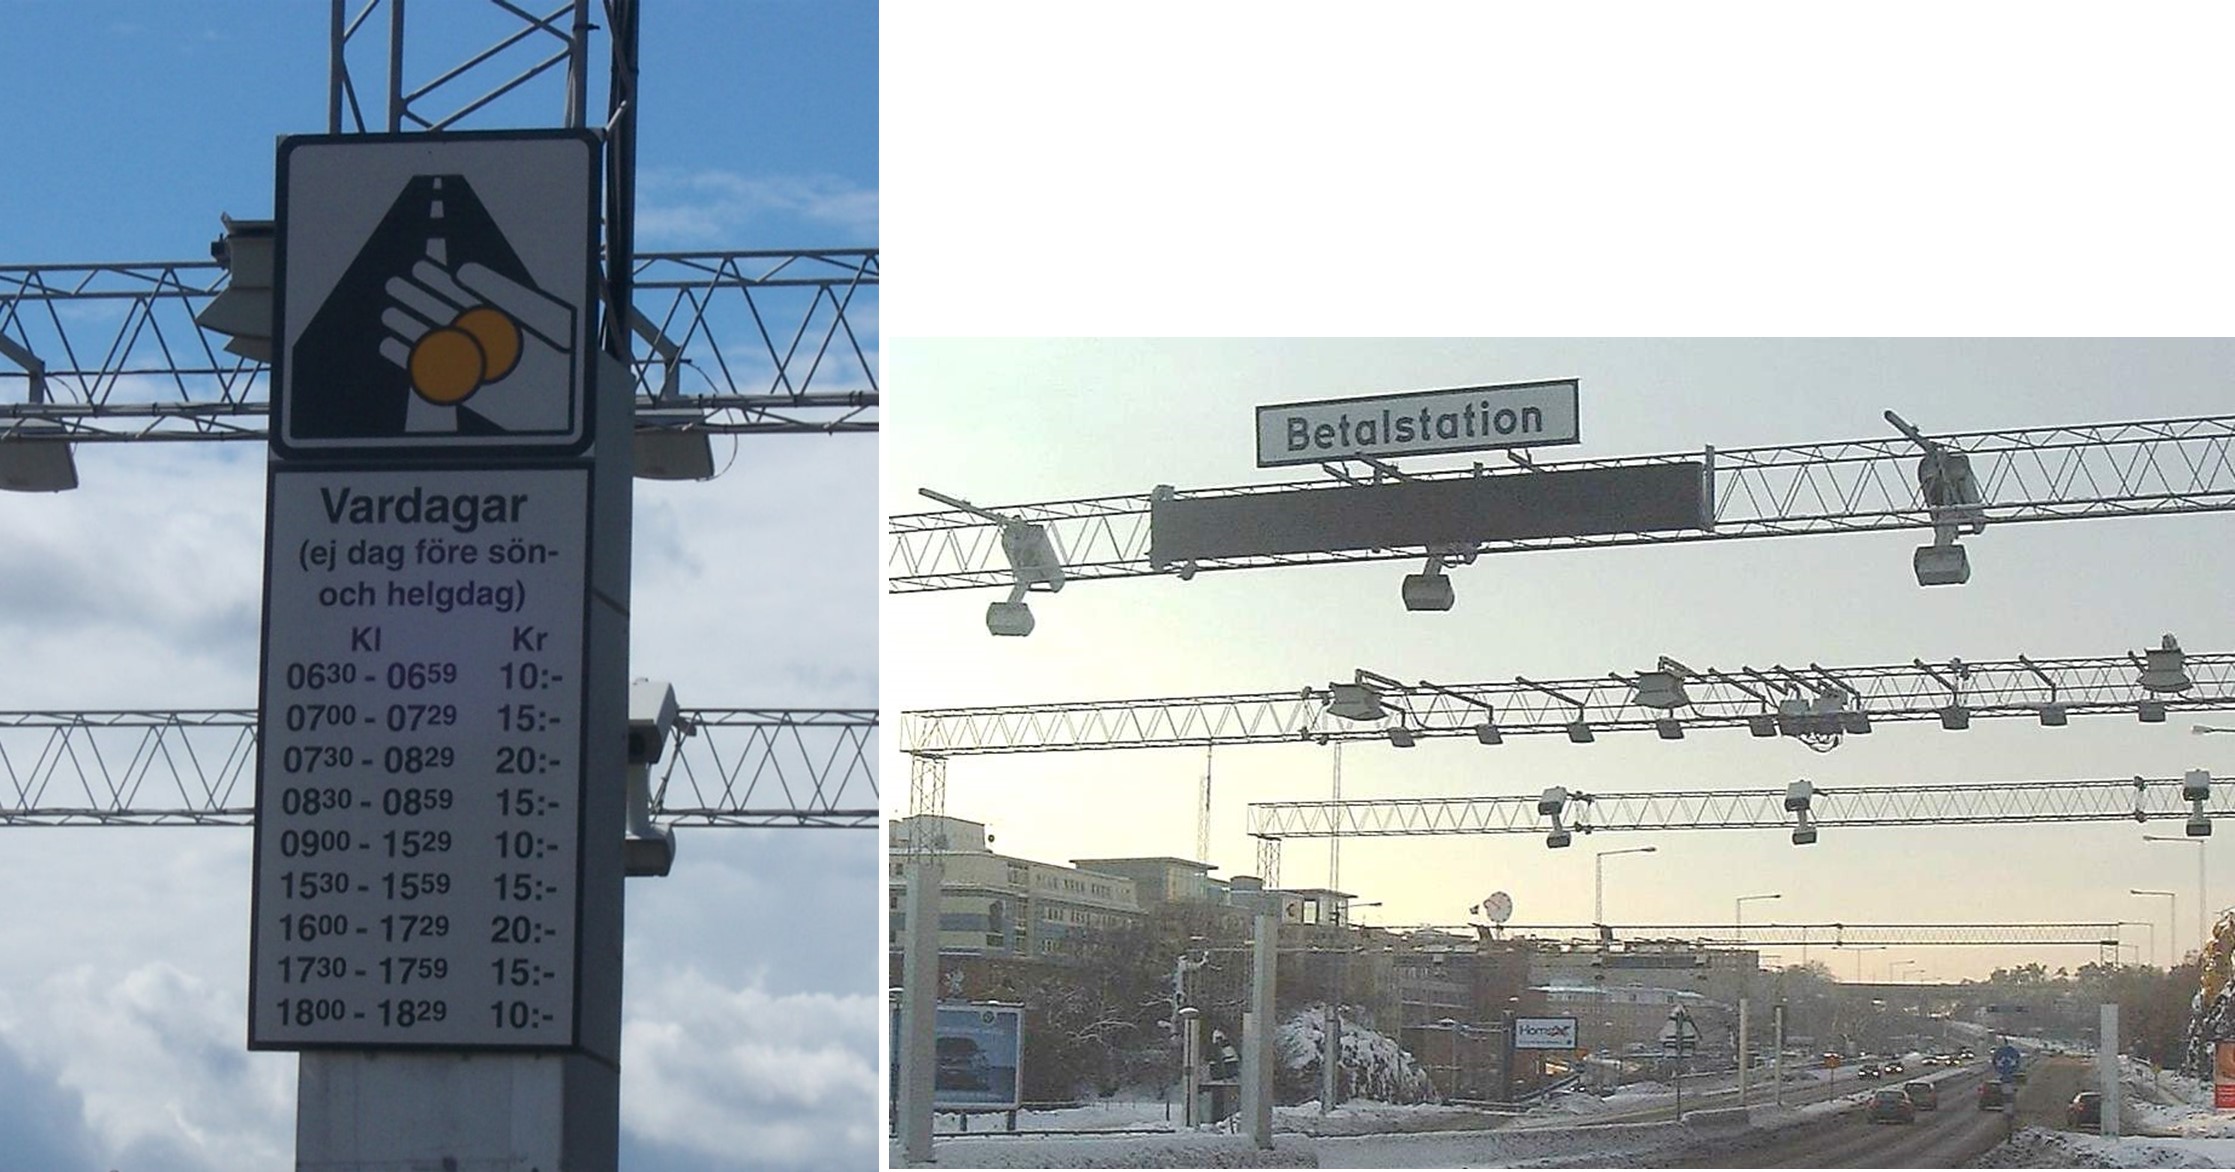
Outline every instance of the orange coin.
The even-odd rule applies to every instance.
[[[515,322],[506,313],[491,307],[483,306],[466,310],[452,323],[452,327],[470,333],[483,352],[485,367],[481,375],[481,382],[494,383],[509,374],[519,359],[522,346],[521,332]]]
[[[469,397],[481,386],[485,360],[481,347],[473,335],[456,328],[441,328],[428,331],[413,345],[409,358],[409,373],[414,391],[427,401],[442,406],[456,405]]]

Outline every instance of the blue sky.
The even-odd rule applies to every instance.
[[[240,830],[9,830],[0,846],[0,1149],[27,1167],[206,1170],[291,1166],[294,1059],[243,1050],[250,837]],[[878,972],[876,840],[869,832],[685,832],[675,875],[630,887],[623,1143],[629,1168],[855,1168],[873,1160]],[[327,5],[320,3],[0,0],[0,74],[11,104],[10,165],[0,180],[0,264],[204,260],[221,216],[268,218],[276,138],[325,130]],[[79,492],[0,498],[0,709],[243,706],[254,703],[264,453],[251,445],[187,444],[81,448]],[[637,495],[634,670],[671,679],[686,706],[861,707],[877,698],[873,525],[876,437],[747,438],[728,473],[710,484],[642,485]],[[638,247],[644,251],[878,245],[876,5],[684,0],[644,6]],[[447,20],[481,21],[478,5],[411,4],[426,44],[460,44]],[[519,119],[552,125],[558,89],[538,83]]]

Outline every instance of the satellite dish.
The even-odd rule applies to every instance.
[[[1502,924],[1511,918],[1513,907],[1512,899],[1507,893],[1500,891],[1492,894],[1482,904],[1483,914],[1494,923]]]

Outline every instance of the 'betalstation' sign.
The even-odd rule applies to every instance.
[[[1258,467],[1269,467],[1359,458],[1391,458],[1501,448],[1579,443],[1578,380],[1569,379],[1259,406],[1256,419]]]

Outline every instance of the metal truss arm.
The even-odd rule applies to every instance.
[[[1878,722],[1936,720],[1952,728],[1974,719],[2028,717],[2054,724],[2072,716],[2120,714],[2162,720],[2169,712],[2235,708],[2235,654],[2183,654],[2188,687],[2179,691],[2156,691],[2142,685],[2146,652],[2097,657],[1841,667],[1707,669],[1687,675],[1683,704],[1670,708],[1639,703],[1638,680],[1614,675],[1566,680],[1380,686],[1381,716],[1354,721],[1329,715],[1332,686],[1273,693],[922,710],[903,713],[903,743],[909,751],[962,755],[977,754],[1389,739],[1393,729],[1418,737],[1556,734],[1639,732],[1668,736],[1688,729],[1743,728],[1759,736],[1793,735],[1820,745],[1867,732]]]
[[[875,432],[879,402],[875,329],[878,251],[861,249],[640,253],[633,270],[635,334],[646,343],[635,364],[638,410],[658,410],[670,424],[683,412],[700,431],[727,434],[774,432]],[[204,331],[193,318],[225,288],[226,270],[214,261],[0,266],[0,438],[40,437],[85,442],[136,440],[264,440],[268,413],[268,369],[222,350],[224,337]]]
[[[1776,947],[2048,945],[2097,946],[2118,943],[2118,923],[2063,923],[1827,924],[1663,925],[1607,925],[1602,938],[1599,925],[1500,925],[1501,937],[1570,941],[1595,946],[1603,941],[1683,941],[1687,943]]]
[[[2195,812],[2182,795],[2184,778],[2127,778],[2075,781],[2031,781],[1900,786],[1814,787],[1809,812],[1817,828],[2183,820]],[[1247,832],[1262,839],[1544,833],[1551,825],[1535,794],[1516,796],[1251,803],[1247,808]],[[1787,809],[1787,788],[1741,789],[1569,793],[1566,802],[1567,828],[1576,833],[1793,828],[1796,816]],[[2217,785],[2202,809],[2207,816],[2235,815],[2235,787]]]
[[[0,825],[248,825],[252,823],[257,723],[251,709],[168,711],[0,712]],[[711,708],[682,711],[663,772],[655,780],[652,815],[664,823],[715,827],[876,828],[880,817],[874,763],[877,714],[873,709],[813,710],[753,708]]]
[[[1965,514],[1989,523],[2227,511],[2235,508],[2235,416],[2208,417],[1965,433],[1931,438],[1935,449],[1963,453],[1984,500]],[[1946,509],[1928,500],[1920,484],[1917,440],[1907,436],[1782,447],[1706,450],[1713,523],[1704,531],[1640,532],[1484,542],[1474,554],[1722,539],[1933,528]],[[1119,578],[1171,572],[1149,564],[1151,492],[1037,504],[1001,506],[999,512],[1047,527],[1069,579]],[[951,510],[890,518],[889,589],[896,594],[1005,584],[997,527],[969,513]],[[1417,547],[1384,547],[1199,560],[1187,572],[1305,564],[1419,559],[1440,551]],[[1405,473],[1408,480],[1440,480],[1477,476],[1527,476],[1546,471],[1664,465],[1702,460],[1697,453],[1531,464],[1503,469]],[[1179,490],[1175,497],[1191,499],[1341,489],[1339,481],[1316,481]]]

